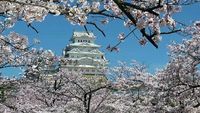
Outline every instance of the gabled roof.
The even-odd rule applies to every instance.
[[[100,50],[96,49],[89,51],[80,51],[80,49],[78,48],[74,48],[66,52],[69,53],[75,53],[88,54],[99,54],[103,55],[104,53],[103,54]]]
[[[70,46],[74,46],[87,47],[100,47],[102,46],[92,43],[72,43],[68,45]]]
[[[73,35],[72,39],[73,38],[80,38],[84,37],[91,38],[95,38],[94,34],[92,32],[86,33],[88,32],[74,32]]]

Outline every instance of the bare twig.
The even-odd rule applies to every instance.
[[[37,33],[39,33],[39,31],[33,26],[31,26],[33,25],[29,23],[27,26],[31,28]]]
[[[101,32],[104,37],[106,37],[106,36],[103,30],[96,25],[96,23],[92,22],[87,22],[87,24],[93,25],[97,30]]]

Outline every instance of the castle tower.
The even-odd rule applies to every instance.
[[[103,53],[99,50],[100,46],[100,45],[95,44],[95,38],[94,34],[90,32],[89,34],[85,32],[74,32],[72,37],[70,41],[72,42],[64,49],[63,54],[66,63],[61,66],[65,68],[66,68],[70,71],[79,71],[86,75],[102,75],[104,74],[103,70],[105,70],[107,66],[108,62],[105,58]]]

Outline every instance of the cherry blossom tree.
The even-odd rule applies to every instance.
[[[116,77],[110,81],[98,76],[89,76],[81,75],[81,73],[70,72],[65,69],[60,68],[58,72],[52,73],[51,76],[44,77],[40,77],[39,80],[35,81],[33,79],[25,78],[16,81],[3,82],[9,85],[9,84],[13,82],[14,89],[8,91],[6,94],[12,96],[8,96],[1,104],[1,111],[5,112],[6,111],[15,113],[28,112],[38,113],[42,112],[53,113],[71,112],[78,113],[82,112],[89,113],[97,112],[98,113],[111,113],[134,112],[138,113],[145,112],[143,113],[162,112],[189,112],[194,113],[199,110],[199,88],[198,53],[199,44],[197,43],[200,35],[196,34],[190,40],[186,40],[181,44],[174,44],[170,46],[170,61],[165,68],[159,71],[154,76],[147,72],[145,66],[134,61],[130,66],[122,62],[119,66],[115,67],[110,70],[110,74]],[[189,27],[193,29],[193,26]]]
[[[0,35],[0,58],[0,69],[3,69],[13,67],[19,67],[23,70],[26,70],[26,75],[30,74],[30,73],[34,74],[31,71],[35,70],[36,73],[36,70],[44,70],[44,68],[53,67],[58,59],[53,53],[51,50],[44,50],[42,49],[38,50],[32,47],[35,44],[31,45],[29,44],[28,39],[27,37],[14,32],[12,32],[7,36]],[[41,67],[40,68],[40,69],[37,68]],[[36,42],[37,44],[37,39]]]
[[[55,69],[55,65],[56,66],[59,59],[49,50],[44,50],[42,49],[38,50],[31,47],[35,44],[31,45],[29,44],[28,39],[27,37],[14,32],[11,32],[10,34],[6,36],[0,35],[0,53],[1,51],[0,58],[0,69],[6,69],[12,67],[21,69],[23,74],[26,78],[26,79],[30,80],[30,79],[35,81],[39,80],[41,74],[49,69]],[[0,101],[2,108],[6,108],[1,112],[7,112],[5,111],[10,112],[18,108],[18,109],[21,107],[11,106],[11,104],[16,99],[16,94],[26,86],[27,87],[30,85],[28,84],[25,85],[21,83],[24,79],[19,80],[15,78],[11,79],[7,79],[3,77],[5,73],[1,73],[0,84]],[[36,42],[34,43],[38,43],[37,39]],[[29,93],[24,93],[27,94]]]
[[[59,72],[52,76],[48,76],[48,78],[42,78],[41,77],[39,81],[34,81],[25,78],[18,81],[17,83],[19,83],[16,92],[12,92],[16,95],[6,98],[6,101],[5,99],[4,105],[8,105],[6,103],[10,103],[7,107],[8,110],[16,113],[29,112],[37,113],[42,112],[55,113],[74,112],[78,113],[83,112],[89,113],[99,111],[99,108],[102,108],[102,104],[104,104],[104,101],[108,98],[111,93],[109,90],[110,86],[105,79],[106,78],[100,78],[96,76],[93,78],[84,77],[77,73],[70,73],[66,71],[61,71],[63,72]],[[6,108],[0,108],[5,110],[6,110]]]
[[[27,37],[19,35],[19,34],[13,32],[11,33],[7,36],[6,37],[2,35],[1,35],[0,39],[1,49],[0,64],[0,68],[4,68],[13,66],[13,67],[17,66],[22,65],[22,61],[23,63],[25,59],[23,58],[29,53],[26,51],[28,48],[28,41]]]
[[[186,31],[190,30],[187,32],[193,35],[192,38],[188,40],[184,40],[182,44],[177,44],[175,43],[169,46],[170,50],[170,61],[167,65],[163,70],[158,72],[157,75],[159,79],[159,83],[161,90],[163,93],[161,96],[161,101],[162,99],[165,104],[166,108],[170,112],[186,112],[195,113],[200,110],[199,109],[200,104],[199,99],[199,79],[199,62],[200,64],[199,55],[200,54],[199,45],[200,37],[199,32],[200,28],[199,25],[199,21],[195,22],[193,26],[187,27]]]
[[[82,73],[70,72],[65,69],[60,69],[60,71],[52,74],[46,77],[40,77],[39,80],[35,81],[26,77],[18,80],[13,80],[17,84],[13,85],[14,89],[10,90],[10,94],[14,94],[11,96],[7,96],[2,104],[1,111],[5,111],[17,113],[27,112],[34,113],[46,112],[49,113],[62,113],[66,112],[83,113],[112,113],[131,112],[135,111],[139,112],[142,110],[148,110],[149,112],[154,108],[149,109],[152,104],[156,103],[152,101],[154,96],[153,89],[155,88],[156,78],[152,76],[146,72],[144,66],[136,63],[135,62],[133,67],[129,67],[125,65],[121,65],[120,67],[115,67],[112,71],[118,76],[116,80],[112,82],[108,80],[103,76],[94,76],[80,75]],[[123,76],[118,73],[126,73],[130,76]],[[6,85],[10,86],[9,84]]]
[[[156,97],[157,93],[158,84],[157,77],[152,75],[149,73],[147,71],[145,66],[135,61],[134,60],[132,64],[128,66],[126,63],[122,62],[121,61],[120,66],[114,68],[110,71],[115,75],[113,76],[117,76],[117,77],[114,83],[113,81],[113,86],[116,90],[114,93],[115,97],[112,97],[117,100],[114,103],[108,104],[118,110],[119,113],[122,112],[129,112],[142,113],[140,112],[149,113],[156,112],[157,109],[155,105],[157,105],[157,101],[158,101]]]

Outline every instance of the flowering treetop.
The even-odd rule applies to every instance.
[[[146,43],[146,39],[151,43],[157,48],[158,47],[158,43],[161,39],[161,34],[169,34],[181,31],[179,27],[183,24],[177,25],[179,22],[173,18],[173,14],[181,11],[181,6],[184,5],[191,4],[199,1],[171,0],[149,0],[148,2],[145,0],[100,0],[90,1],[92,0],[30,0],[1,0],[0,2],[1,6],[0,13],[4,20],[1,20],[0,25],[0,30],[1,32],[8,28],[12,27],[18,21],[26,21],[27,25],[37,31],[31,24],[32,22],[37,21],[43,21],[48,14],[51,14],[56,16],[63,15],[65,16],[66,20],[74,24],[83,25],[87,32],[87,25],[92,25],[104,35],[106,34],[103,31],[98,25],[101,24],[105,24],[112,20],[120,21],[124,22],[124,26],[130,30],[130,34],[124,35],[120,35],[119,37],[120,42],[130,35],[135,33],[133,32],[139,31],[140,33],[140,44],[144,45]],[[99,22],[94,21],[98,17]],[[114,47],[109,50],[115,49],[115,45]]]

